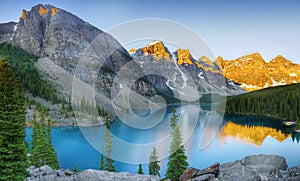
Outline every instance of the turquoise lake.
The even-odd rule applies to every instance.
[[[176,108],[180,121],[181,131],[184,136],[185,148],[190,166],[198,168],[203,168],[211,165],[216,162],[224,163],[234,161],[248,155],[261,154],[275,154],[284,156],[287,160],[288,166],[300,165],[300,159],[299,155],[300,151],[300,134],[293,133],[292,129],[283,125],[281,120],[266,117],[252,116],[230,115],[223,116],[211,111],[201,109],[198,111],[194,111],[195,106],[182,106]],[[97,145],[90,144],[93,138],[86,139],[87,134],[92,133],[96,139],[101,139],[104,133],[104,126],[83,128],[75,127],[61,127],[52,129],[52,139],[59,161],[61,168],[73,168],[75,164],[80,170],[90,168],[95,169],[99,169],[100,163],[100,154],[97,150]],[[171,113],[172,107],[170,107],[161,121],[151,128],[145,129],[132,128],[119,119],[115,120],[111,125],[111,131],[114,136],[125,142],[137,145],[141,144],[154,143],[160,155],[168,155],[168,144],[158,142],[161,140],[168,137],[170,131],[169,120]],[[124,147],[114,147],[113,141],[113,151],[116,156],[120,156],[120,160],[127,159],[126,163],[119,161],[115,161],[116,170],[136,173],[138,166],[137,164],[140,159],[142,163],[149,158],[148,150],[143,151],[129,150]],[[162,176],[164,175],[168,159],[163,157],[160,163]],[[26,128],[26,141],[30,143],[31,128]],[[144,172],[148,174],[148,165],[144,162],[143,167]],[[198,120],[193,120],[195,114]],[[218,121],[221,117],[222,121]]]

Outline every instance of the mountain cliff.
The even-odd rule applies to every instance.
[[[113,85],[113,81],[120,69],[132,59],[128,53],[119,43],[119,42],[110,35],[102,31],[63,9],[57,8],[52,5],[45,5],[39,4],[28,10],[23,10],[17,24],[13,22],[0,25],[0,38],[1,42],[7,42],[19,47],[26,51],[35,55],[40,58],[35,64],[38,69],[41,76],[47,81],[54,85],[60,94],[59,97],[63,96],[66,100],[71,96],[73,79],[74,74],[78,78],[82,87],[90,87],[91,74],[96,77],[95,86],[97,92],[96,101],[107,111],[112,113],[113,109],[111,100],[111,90]],[[132,83],[132,89],[141,94],[135,96],[152,96],[156,94],[155,87],[146,80],[139,80]],[[86,69],[91,67],[95,64],[79,64],[80,61],[85,63],[84,59],[101,64],[101,68],[97,69],[94,67],[93,72],[87,72]],[[85,96],[93,95],[92,92],[86,92]],[[93,50],[92,53],[85,52],[88,50]],[[95,60],[89,59],[94,56]]]
[[[13,22],[10,22],[6,23],[0,24],[0,43],[2,43],[10,40],[13,33],[16,29],[17,27],[17,23]]]
[[[113,62],[109,65],[112,70],[118,69],[117,63],[124,64],[130,60],[130,58],[126,50],[122,48],[113,37],[105,33],[74,15],[64,10],[55,7],[51,5],[45,5],[39,4],[39,5],[32,7],[30,11],[23,10],[17,28],[13,35],[11,42],[29,52],[39,56],[40,57],[48,57],[58,65],[62,67],[69,72],[74,73],[74,69],[83,52],[95,38],[101,34],[105,35],[108,43],[103,43],[105,47],[109,44],[115,44],[121,48],[112,55],[115,60],[121,62]]]

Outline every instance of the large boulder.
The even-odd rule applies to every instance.
[[[178,179],[181,181],[200,181],[211,180],[215,178],[218,173],[220,164],[219,163],[215,163],[215,164],[202,170],[200,170],[196,168],[192,168],[192,167],[185,170],[181,177]]]
[[[300,181],[300,166],[291,167],[287,170],[288,166],[284,157],[276,155],[254,155],[252,156],[247,156],[239,160],[233,162],[225,163],[219,166],[219,164],[217,163],[209,167],[202,170],[195,168],[188,168],[179,179],[181,181],[230,181],[234,180],[239,181],[283,181],[287,180],[292,181]]]
[[[253,156],[247,156],[241,159],[231,163],[226,163],[221,165],[218,177],[221,180],[266,180],[267,177],[270,180],[282,178],[280,171],[283,171],[287,169],[287,164],[285,158],[281,156],[275,155],[255,155]]]

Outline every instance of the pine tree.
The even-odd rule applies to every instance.
[[[39,160],[37,155],[41,154],[39,152],[39,151],[41,144],[41,140],[39,138],[40,126],[38,124],[36,116],[36,113],[34,113],[32,123],[33,121],[33,126],[31,136],[31,148],[30,150],[31,154],[30,161],[31,159],[31,164],[38,164]]]
[[[160,176],[160,169],[157,153],[155,147],[153,147],[153,149],[149,159],[149,163],[148,170],[150,175],[156,175]]]
[[[78,168],[75,164],[73,170],[76,174],[78,172]]]
[[[20,82],[13,77],[13,73],[8,64],[5,57],[0,63],[0,180],[24,180],[29,173],[25,169],[29,166],[27,158],[27,150],[25,142],[25,109],[26,111],[24,93]]]
[[[71,97],[69,95],[68,102],[68,111],[72,111]]]
[[[112,145],[111,135],[110,130],[110,125],[109,121],[108,116],[106,116],[105,131],[105,137],[104,135],[105,143],[105,148],[104,148],[106,155],[106,161],[105,168],[106,170],[111,172],[115,172],[115,168],[113,164],[114,162],[115,161],[111,159]]]
[[[171,128],[174,129],[174,128],[177,124],[178,122],[178,118],[176,114],[176,110],[174,107],[172,110],[172,116],[170,120],[171,124]]]
[[[172,134],[172,141],[170,147],[170,155],[167,169],[166,174],[166,178],[170,179],[173,181],[177,181],[179,178],[183,173],[188,166],[187,158],[185,154],[185,150],[183,145],[182,144],[182,137],[180,132],[179,127],[176,123],[172,125],[172,120],[176,120],[174,119],[177,118],[176,113],[174,110],[172,118],[170,120],[172,128],[173,128],[172,131],[171,136]]]
[[[143,165],[139,164],[137,173],[140,174],[144,174],[142,167],[142,166]]]
[[[101,155],[100,164],[100,170],[105,170],[105,166],[104,157],[105,156]]]
[[[59,164],[55,150],[52,143],[51,125],[52,121],[51,118],[48,119],[47,130],[47,141],[48,139],[47,148],[49,149],[48,152],[48,157],[47,164],[53,168],[54,169],[59,169]]]
[[[32,164],[38,167],[45,165],[49,165],[51,168],[55,169],[59,169],[59,165],[56,154],[54,148],[52,144],[51,127],[51,120],[49,117],[48,122],[46,127],[44,115],[42,112],[40,118],[40,123],[37,122],[36,117],[35,115],[34,117],[33,124],[33,128],[31,140],[31,164]]]
[[[189,165],[187,161],[186,162],[187,158],[185,154],[185,150],[183,146],[180,146],[178,150],[170,155],[169,159],[168,166],[166,174],[166,178],[168,178],[172,180],[173,181],[177,181]]]

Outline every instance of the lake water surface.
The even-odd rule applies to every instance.
[[[184,138],[186,153],[190,166],[198,168],[204,168],[216,162],[224,163],[236,160],[248,155],[261,154],[275,154],[284,156],[287,160],[289,166],[300,165],[300,145],[299,143],[300,135],[292,132],[292,129],[284,126],[280,120],[265,117],[251,116],[231,116],[227,115],[224,117],[214,112],[209,111],[190,105],[185,106],[176,107],[178,115],[180,118],[179,124]],[[119,160],[115,162],[116,171],[125,171],[135,173],[138,168],[137,163],[143,163],[143,169],[146,174],[148,170],[147,160],[154,144],[160,155],[161,175],[163,176],[166,170],[169,141],[170,128],[169,123],[172,107],[168,108],[165,118],[152,128],[146,129],[139,129],[130,127],[118,119],[111,124],[111,131],[114,137],[136,146],[130,149],[125,146],[119,145],[113,141],[113,156]],[[75,164],[80,170],[90,168],[95,169],[99,169],[100,161],[100,154],[97,150],[102,150],[104,127],[99,126],[86,128],[70,127],[52,128],[52,135],[53,142],[59,161],[61,168],[73,168]],[[31,128],[26,128],[26,141],[30,142]],[[146,145],[143,149],[138,148],[139,144]],[[99,139],[99,145],[90,143],[96,143]],[[196,114],[197,120],[194,120]],[[84,137],[88,136],[88,140]]]

